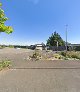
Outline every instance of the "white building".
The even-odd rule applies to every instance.
[[[36,50],[45,50],[45,44],[36,44],[35,47]]]

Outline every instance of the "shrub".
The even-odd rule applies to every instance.
[[[71,58],[80,59],[80,57],[79,53],[75,52],[71,51],[73,52],[68,52],[67,55],[68,58]]]
[[[41,55],[36,49],[32,56],[29,57],[32,59],[38,60],[41,59],[42,56]]]
[[[66,52],[61,52],[60,54],[65,57],[66,57]]]
[[[67,55],[67,57],[76,59],[80,59],[80,54],[78,52],[72,51],[73,52],[68,52]]]
[[[62,56],[58,54],[54,54],[53,57],[57,59],[63,59],[63,56]]]
[[[60,55],[64,56],[65,61],[66,59],[67,58],[71,58],[76,59],[80,59],[80,53],[74,51],[70,51],[70,52],[65,53],[67,52],[61,52]]]
[[[75,46],[72,48],[76,51],[80,51],[80,46]]]

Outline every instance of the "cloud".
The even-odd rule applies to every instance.
[[[39,0],[27,0],[29,1],[36,5],[37,4],[39,3]]]

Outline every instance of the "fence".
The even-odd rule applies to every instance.
[[[48,50],[58,51],[62,51],[66,50],[66,47],[64,46],[58,46],[60,47],[54,46],[50,46],[46,47],[47,49]]]

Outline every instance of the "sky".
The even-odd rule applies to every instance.
[[[66,40],[65,34],[66,30],[66,24],[68,25],[67,29],[68,35],[68,42],[72,43],[76,43],[80,44],[80,0],[0,0],[3,4],[3,6],[2,8],[5,12],[5,14],[9,19],[5,24],[13,27],[14,31],[12,34],[0,33],[0,44],[14,44],[25,45],[38,44],[44,42],[42,43],[46,43],[46,41],[53,32],[54,34],[54,31],[58,32],[60,34],[64,41]]]

